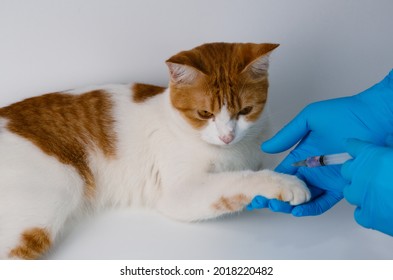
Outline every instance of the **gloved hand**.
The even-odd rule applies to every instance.
[[[364,227],[374,229],[393,236],[393,149],[389,147],[382,147],[358,140],[350,139],[347,143],[347,150],[354,158],[343,165],[341,171],[343,176],[350,182],[348,186],[344,188],[344,197],[352,204],[357,206],[354,215],[356,222]]]
[[[343,196],[342,191],[347,182],[341,175],[339,165],[314,168],[300,167],[293,167],[292,163],[302,160],[310,156],[345,152],[344,139],[355,138],[379,145],[383,145],[385,137],[393,131],[393,69],[381,82],[355,96],[333,99],[310,104],[304,109],[289,123],[271,139],[262,144],[262,150],[269,153],[276,153],[285,151],[301,140],[294,150],[276,167],[275,171],[295,175],[306,182],[313,194],[312,200],[308,203],[293,207],[281,201],[275,200],[265,201],[258,196],[248,205],[248,209],[269,207],[272,211],[291,213],[296,216],[319,215],[334,206]]]

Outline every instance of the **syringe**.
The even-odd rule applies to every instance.
[[[342,164],[346,162],[348,160],[352,159],[353,157],[347,153],[338,153],[340,154],[322,155],[309,157],[304,160],[293,163],[292,166],[297,167],[316,167],[329,165]]]

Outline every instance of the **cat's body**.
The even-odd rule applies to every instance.
[[[294,177],[263,170],[263,157],[259,147],[268,131],[268,120],[262,113],[266,101],[267,81],[267,60],[262,57],[277,45],[250,45],[258,53],[252,55],[253,49],[248,49],[248,61],[234,64],[238,69],[227,71],[225,63],[229,56],[217,57],[218,76],[207,69],[207,64],[199,55],[218,47],[227,52],[247,47],[240,44],[210,44],[202,46],[196,60],[194,51],[177,55],[167,61],[172,77],[169,89],[146,85],[117,85],[38,96],[0,109],[0,258],[38,258],[49,249],[68,220],[89,209],[96,209],[115,206],[153,207],[165,215],[182,221],[192,221],[210,218],[241,210],[256,195],[279,198],[294,204],[301,203],[309,199],[309,192],[301,182]],[[260,65],[260,56],[264,69],[261,73],[252,68]],[[240,78],[229,78],[231,71],[235,71]],[[259,91],[263,97],[254,97]],[[242,92],[239,98],[232,95]],[[202,61],[196,66],[195,61]]]

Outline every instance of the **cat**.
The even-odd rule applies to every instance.
[[[26,99],[0,109],[0,259],[37,259],[47,253],[67,226],[70,220],[91,209],[132,206],[153,208],[167,216],[182,221],[199,221],[242,210],[257,195],[284,200],[295,206],[310,200],[310,192],[302,181],[293,176],[278,173],[263,168],[263,155],[260,151],[260,144],[265,139],[268,128],[268,118],[263,114],[267,99],[269,55],[279,44],[229,43],[209,43],[174,55],[166,61],[169,71],[170,79],[168,88],[144,84],[112,85],[46,94]]]

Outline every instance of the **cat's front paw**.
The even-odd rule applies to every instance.
[[[277,174],[279,177],[279,192],[277,198],[278,199],[283,201],[288,202],[292,205],[297,205],[309,201],[311,197],[311,194],[308,188],[304,182],[296,177],[296,176],[284,174]]]

